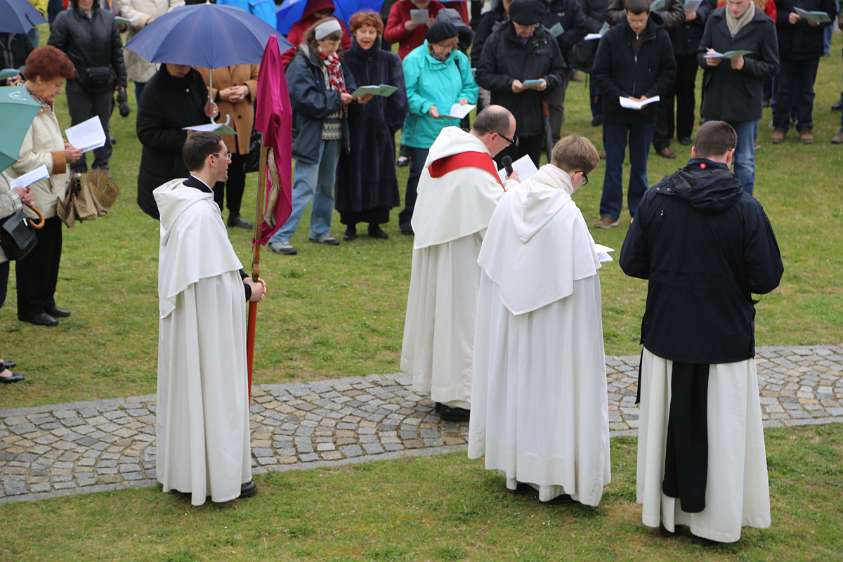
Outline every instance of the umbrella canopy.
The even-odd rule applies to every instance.
[[[294,24],[302,19],[307,5],[310,0],[286,0],[276,15],[276,29],[281,33],[286,35]],[[332,0],[334,7],[333,15],[347,23],[353,14],[361,10],[371,10],[379,13],[383,4],[384,0]]]
[[[41,109],[40,104],[31,97],[24,86],[0,87],[0,121],[4,133],[0,137],[0,171],[4,170],[13,164],[19,157],[20,146],[34,118]]]
[[[199,4],[179,7],[156,19],[128,42],[125,47],[149,62],[176,64],[210,68],[241,64],[258,64],[262,58],[265,44],[271,35],[277,35],[277,31],[258,18],[238,8],[213,4]],[[282,48],[290,48],[286,40],[278,38]]]
[[[0,0],[0,32],[5,33],[24,34],[28,32],[36,25],[47,22],[43,16],[26,0]]]

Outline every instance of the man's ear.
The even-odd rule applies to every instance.
[[[727,166],[730,166],[733,162],[734,158],[735,148],[732,148],[726,152],[725,158]]]
[[[696,151],[695,146],[692,146],[690,150],[690,155],[692,159],[697,157],[696,155]]]

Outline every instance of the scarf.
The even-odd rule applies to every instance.
[[[748,24],[754,18],[756,6],[751,2],[748,9],[739,18],[735,18],[728,9],[725,10],[727,27],[728,27],[731,37],[734,38],[744,26]]]
[[[345,84],[339,55],[335,53],[326,56],[320,52],[319,54],[325,68],[328,80],[329,89],[335,90],[342,93],[347,93],[346,85]]]

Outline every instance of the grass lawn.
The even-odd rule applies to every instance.
[[[124,192],[109,217],[65,231],[63,257],[57,296],[60,305],[70,308],[74,315],[52,330],[17,322],[15,310],[15,284],[12,276],[8,301],[0,313],[0,354],[15,358],[29,377],[25,383],[7,386],[0,393],[0,408],[150,393],[154,391],[157,344],[157,294],[158,224],[141,213],[134,200],[140,148],[134,132],[134,114],[126,120],[115,114],[111,122],[117,138],[111,170]],[[293,242],[301,248],[298,257],[278,256],[265,250],[262,266],[271,293],[260,310],[256,359],[256,383],[282,382],[397,371],[411,258],[411,239],[398,234],[396,212],[385,230],[392,236],[387,242],[364,238],[336,247],[322,247],[306,242],[307,217]],[[839,126],[839,114],[828,111],[841,87],[840,33],[835,35],[834,55],[821,60],[815,105],[816,145],[802,146],[792,138],[778,147],[769,144],[768,109],[760,125],[756,195],[765,206],[779,238],[786,270],[782,286],[758,305],[757,344],[840,343],[843,332],[843,251],[843,148],[827,142]],[[623,276],[615,261],[601,270],[606,351],[610,354],[636,354],[646,283]],[[565,132],[584,134],[599,144],[601,130],[590,127],[585,83],[570,84]],[[598,168],[576,199],[588,220],[596,218],[602,183],[602,168]],[[689,151],[674,143],[680,158],[672,161],[650,156],[651,183],[680,166]],[[629,221],[625,215],[620,229],[593,232],[596,241],[619,249]],[[244,265],[250,264],[250,233],[240,230],[230,234]],[[251,174],[244,209],[253,209],[256,178]],[[69,125],[63,98],[59,102],[61,123]],[[407,168],[400,170],[399,182],[403,193]],[[337,217],[334,233],[343,232]]]
[[[768,530],[746,529],[739,544],[708,546],[696,544],[687,536],[667,539],[640,523],[640,507],[635,504],[635,439],[627,438],[612,440],[613,480],[597,510],[564,500],[541,505],[534,494],[515,495],[505,490],[503,476],[482,470],[482,462],[468,461],[464,454],[364,464],[352,467],[271,474],[258,478],[259,494],[254,498],[230,504],[191,508],[186,499],[151,488],[0,506],[0,559],[5,560],[400,560],[726,560],[825,561],[843,560],[843,433],[838,425],[769,430],[766,437],[770,479],[773,525]]]

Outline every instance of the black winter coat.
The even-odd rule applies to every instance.
[[[407,111],[407,102],[401,61],[395,54],[383,51],[378,44],[367,50],[362,50],[354,40],[351,49],[346,53],[344,61],[358,86],[386,84],[395,86],[399,89],[389,97],[375,97],[365,105],[354,103],[349,106],[348,119],[350,138],[350,152],[341,154],[338,166],[336,202],[335,207],[341,213],[358,213],[378,208],[391,208],[400,204],[395,164],[394,134],[402,127]]]
[[[527,90],[521,93],[513,93],[511,87],[514,80],[545,79],[547,83],[546,91],[561,86],[566,67],[557,43],[547,29],[540,26],[526,44],[522,44],[515,32],[512,24],[508,22],[489,37],[484,47],[480,65],[477,69],[475,78],[478,85],[490,91],[491,95],[491,103],[503,106],[512,112],[516,119],[518,136],[532,136],[544,133],[544,121],[542,109],[542,92]]]
[[[561,52],[568,66],[570,66],[570,54],[572,47],[587,34],[585,15],[577,0],[547,0],[546,5],[547,12],[542,23],[549,30],[559,23],[563,29],[563,33],[556,37]]]
[[[683,0],[666,0],[664,9],[662,10],[651,12],[651,16],[655,16],[656,21],[667,30],[678,28],[684,21],[684,4]],[[609,0],[607,19],[610,25],[615,26],[626,21],[626,12],[624,6],[624,0]]]
[[[502,6],[502,2],[498,2],[497,6],[492,10],[482,14],[476,27],[473,41],[470,53],[471,64],[474,69],[479,68],[483,47],[490,36],[501,26],[507,21],[508,17]]]
[[[208,94],[201,75],[193,69],[183,78],[174,77],[168,73],[164,64],[147,83],[143,91],[138,110],[136,126],[138,138],[143,146],[138,177],[138,187],[137,202],[143,211],[154,218],[160,217],[151,191],[168,181],[189,175],[182,157],[182,149],[188,133],[182,127],[199,125],[209,121],[204,112]]]
[[[65,52],[75,66],[77,73],[74,79],[86,90],[92,92],[100,92],[110,90],[116,85],[126,87],[127,77],[120,34],[113,16],[110,11],[100,9],[98,3],[94,2],[90,19],[83,15],[81,11],[71,8],[59,13],[52,25],[48,44]],[[93,68],[111,68],[111,78],[106,84],[96,84],[91,75]]]
[[[719,8],[712,13],[707,22],[698,52],[698,62],[704,68],[701,115],[704,120],[722,120],[734,123],[760,120],[762,113],[763,89],[766,81],[778,74],[779,66],[778,46],[773,22],[760,10],[756,10],[754,18],[732,39],[726,23],[725,8]],[[724,61],[714,68],[706,65],[704,53],[710,48],[722,53],[732,50],[747,50],[753,53],[744,57],[744,67],[739,71],[732,69],[729,61]]]
[[[744,192],[735,177],[725,165],[703,159],[691,159],[685,168],[663,180],[644,194],[621,249],[620,266],[627,275],[648,280],[648,292],[641,332],[641,343],[653,354],[676,361],[700,364],[712,364],[742,361],[754,356],[754,302],[751,295],[768,293],[778,286],[784,270],[777,241],[762,207],[752,196]]]
[[[604,114],[606,123],[626,124],[654,123],[656,119],[656,103],[651,104],[640,110],[623,109],[619,102],[619,97],[666,96],[672,90],[675,77],[676,65],[669,36],[651,17],[641,35],[644,40],[637,54],[633,48],[634,33],[626,20],[609,30],[600,41],[592,74],[601,93]]]
[[[776,26],[780,57],[786,60],[804,60],[818,58],[823,54],[823,38],[826,27],[832,25],[837,11],[833,0],[776,0],[777,17]],[[788,18],[795,7],[808,11],[822,11],[828,14],[831,22],[814,27],[802,19],[795,24],[790,24]]]
[[[327,88],[321,63],[317,54],[311,53],[307,45],[302,44],[285,72],[291,102],[294,111],[292,152],[294,157],[310,163],[318,161],[319,151],[322,135],[323,121],[329,116],[339,111],[342,106],[339,92]],[[357,88],[353,77],[349,71],[347,66],[343,61],[342,66],[344,79],[348,93],[353,93]],[[342,118],[343,145],[347,147],[348,137],[348,127],[347,120]]]
[[[715,0],[702,0],[696,11],[696,18],[692,21],[686,21],[680,26],[669,31],[675,56],[685,56],[697,53],[698,47],[704,31],[706,21],[710,15],[716,8],[716,4]]]
[[[608,0],[578,0],[584,14],[586,34],[591,33],[598,33],[606,22],[608,6]],[[593,40],[586,41],[581,39],[574,46],[571,51],[568,61],[570,65],[579,70],[590,73],[593,66],[597,48],[600,42]]]

